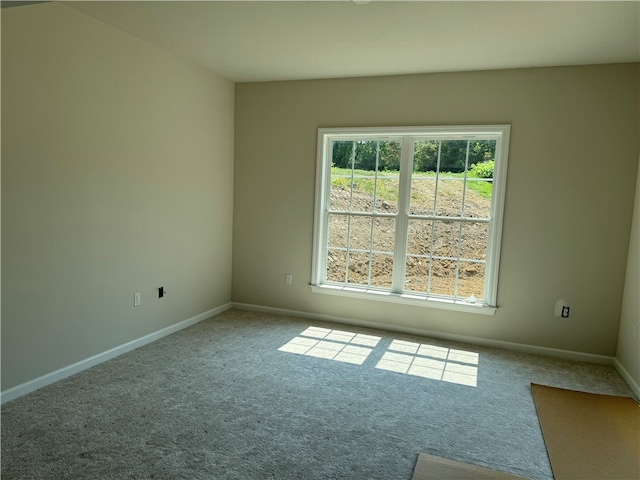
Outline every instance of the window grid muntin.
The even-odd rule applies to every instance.
[[[462,240],[462,225],[460,222],[458,225],[457,260],[456,263],[455,284],[454,293],[454,298],[459,298],[459,280],[460,260]],[[467,139],[466,151],[463,188],[462,197],[461,212],[460,216],[464,218],[465,201],[467,185],[467,175],[469,166],[468,162],[469,158],[470,141]]]
[[[458,257],[451,257],[435,255],[432,256],[420,254],[407,254],[407,257],[423,258],[427,259],[432,258],[435,260],[445,260],[454,261],[458,259]],[[394,253],[389,251],[379,250],[370,250],[353,248],[349,251],[356,253],[367,253],[371,252],[372,254],[381,255],[391,255]],[[473,263],[486,264],[486,260],[460,257],[461,262]],[[348,250],[343,247],[328,247],[326,251],[338,251],[345,252]]]
[[[436,222],[432,220],[430,240],[430,254],[427,281],[427,293],[431,293],[431,286],[433,266],[433,254],[435,239],[435,228]],[[438,147],[435,182],[434,193],[434,199],[433,214],[437,216],[437,206],[439,182],[439,177],[441,158],[441,148],[442,142],[438,141]]]
[[[476,305],[495,308],[497,288],[497,279],[501,241],[502,219],[504,211],[504,201],[510,127],[506,125],[484,125],[486,126],[422,127],[374,127],[340,128],[336,129],[322,128],[318,130],[318,148],[317,181],[322,187],[316,190],[316,218],[313,248],[312,280],[311,287],[320,286],[326,281],[327,263],[327,223],[329,211],[327,207],[331,186],[331,162],[327,161],[332,155],[331,148],[332,142],[345,140],[358,141],[374,140],[379,141],[406,141],[408,136],[415,140],[472,140],[495,141],[494,158],[496,162],[493,179],[466,178],[466,181],[484,182],[488,181],[492,182],[492,193],[488,220],[468,216],[469,221],[479,223],[481,219],[488,223],[486,259],[475,263],[485,263],[487,267],[484,272],[484,302],[475,303]],[[397,298],[418,299],[422,298],[427,300],[438,295],[413,295],[408,291],[406,295],[401,291]],[[452,305],[467,305],[458,299],[445,296],[444,301],[453,300]],[[404,227],[405,234],[408,215],[398,215],[398,219],[405,218]],[[465,221],[465,219],[446,217],[448,220]],[[340,292],[341,290],[329,290],[324,293]],[[403,143],[403,158],[406,150]],[[394,262],[394,275],[397,270]],[[404,212],[408,212],[408,203]],[[402,204],[399,197],[398,206]],[[331,213],[346,213],[335,211]],[[350,211],[347,216],[354,214]],[[404,275],[404,261],[402,267]]]
[[[351,216],[347,216],[347,249],[345,259],[345,283],[348,284],[349,282],[349,270],[350,250],[349,252],[350,242]],[[351,166],[350,191],[350,198],[349,211],[353,211],[353,181],[355,158],[355,154],[356,146],[355,142],[352,143]],[[333,148],[331,154],[333,157]],[[330,175],[330,182],[331,180],[331,173]]]
[[[373,212],[375,212],[377,207],[377,180],[379,164],[380,147],[380,143],[378,140],[376,143],[376,157],[374,175],[373,209],[372,207]],[[371,218],[370,225],[369,253],[369,259],[368,272],[367,285],[371,286],[371,276],[373,265],[373,256],[372,252],[373,246],[373,237],[374,225],[375,223],[373,218]]]

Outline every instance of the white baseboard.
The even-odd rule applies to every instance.
[[[615,357],[614,362],[615,367],[620,374],[627,383],[634,393],[639,400],[640,398],[640,386],[634,379],[620,362]]]
[[[374,322],[357,319],[241,303],[234,302],[222,305],[170,326],[50,373],[0,392],[0,404],[5,403],[87,369],[212,317],[232,308],[268,313],[320,321],[359,326],[435,338],[469,344],[493,347],[566,359],[601,364],[613,365],[628,384],[638,398],[640,398],[640,387],[621,364],[612,357],[524,344],[447,333],[398,325]]]
[[[477,337],[460,335],[437,331],[403,326],[393,324],[373,322],[354,318],[341,317],[263,306],[233,302],[233,308],[244,310],[261,312],[334,323],[353,325],[408,334],[417,335],[475,345],[492,347],[565,359],[600,364],[613,365],[614,361],[613,357],[525,344],[516,343]]]
[[[137,339],[75,363],[27,382],[21,384],[8,389],[0,393],[0,403],[3,404],[24,395],[63,379],[140,347],[219,314],[231,308],[232,304],[228,303],[215,308],[201,313],[195,316]]]

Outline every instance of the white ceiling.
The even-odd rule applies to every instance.
[[[210,68],[228,79],[239,82],[365,76],[416,73],[629,62],[640,62],[640,1],[586,1],[489,2],[475,1],[374,1],[360,5],[348,0],[332,1],[185,1],[65,2],[71,7],[131,34]]]

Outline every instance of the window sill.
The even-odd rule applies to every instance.
[[[369,300],[374,300],[405,304],[406,305],[415,305],[433,308],[445,309],[485,315],[495,315],[497,308],[482,304],[473,304],[461,301],[429,297],[425,295],[413,294],[401,294],[381,291],[372,289],[360,288],[356,286],[350,287],[335,285],[310,285],[312,292],[317,293],[334,295]]]

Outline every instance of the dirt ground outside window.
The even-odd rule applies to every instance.
[[[331,186],[330,210],[345,212],[329,215],[328,239],[327,280],[359,285],[390,288],[393,268],[393,246],[395,238],[395,217],[377,218],[365,216],[347,216],[347,212],[386,213],[397,214],[397,201],[377,198],[371,193],[359,191],[356,183],[347,188],[342,184]],[[426,293],[429,286],[431,294],[455,295],[455,272],[458,270],[458,297],[483,299],[483,292],[485,267],[483,263],[435,259],[431,261],[420,255],[459,258],[471,260],[485,260],[488,240],[488,224],[484,222],[437,221],[409,219],[405,284],[405,290]],[[440,180],[437,185],[437,202],[435,178],[423,178],[412,181],[410,213],[429,215],[435,213],[440,216],[476,218],[489,218],[491,200],[470,188],[463,189],[463,183],[460,179],[452,180]],[[352,249],[360,249],[366,252],[350,252],[348,265],[345,251],[335,249],[348,247]],[[378,253],[370,254],[370,249]]]

